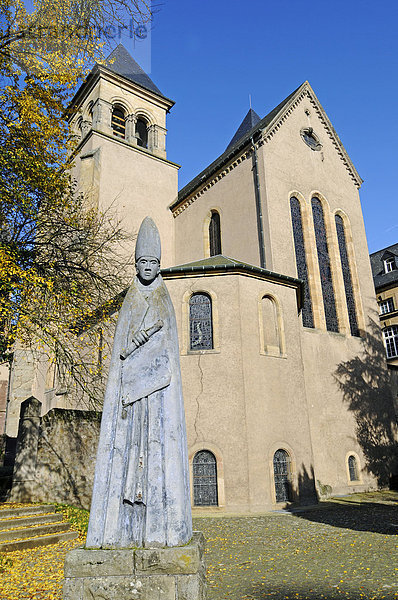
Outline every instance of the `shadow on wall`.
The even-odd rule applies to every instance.
[[[366,462],[365,469],[377,479],[379,487],[387,487],[398,471],[397,416],[395,412],[389,375],[387,370],[385,349],[380,336],[380,326],[370,318],[368,332],[363,340],[363,349],[361,354],[350,360],[339,364],[334,374],[335,379],[343,394],[343,398],[349,409],[354,414],[356,421],[356,435],[365,457]]]

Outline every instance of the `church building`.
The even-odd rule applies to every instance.
[[[79,137],[75,173],[79,186],[101,211],[116,205],[124,226],[134,233],[147,214],[157,223],[162,243],[162,273],[176,311],[188,441],[192,502],[195,511],[260,512],[296,503],[314,503],[317,497],[362,491],[388,485],[394,473],[393,459],[387,453],[383,463],[377,443],[383,439],[387,448],[396,448],[396,418],[388,385],[378,389],[369,373],[376,367],[382,382],[387,379],[387,370],[382,341],[359,193],[362,180],[309,83],[305,82],[262,119],[251,108],[222,154],[178,192],[178,165],[167,159],[166,115],[174,106],[120,44],[105,65],[96,65],[74,98],[77,110],[72,123],[74,134]],[[69,393],[58,395],[37,380],[31,384],[10,386],[7,435],[17,436],[21,402],[32,397],[39,401],[41,418],[53,410],[80,410]],[[51,500],[49,491],[36,499]]]

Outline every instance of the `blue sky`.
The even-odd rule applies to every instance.
[[[227,0],[192,2],[170,0],[157,7],[151,33],[151,76],[162,92],[176,102],[168,118],[168,158],[182,165],[179,178],[180,188],[222,153],[249,108],[248,94],[252,94],[252,107],[262,117],[305,80],[309,80],[364,182],[360,190],[370,253],[398,241],[398,213],[395,181],[398,163],[397,148],[398,129],[396,113],[398,59],[397,40],[398,3],[390,0],[383,2],[324,0],[301,2],[294,0],[282,1],[254,0],[247,2]]]

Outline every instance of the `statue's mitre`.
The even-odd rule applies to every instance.
[[[160,262],[161,254],[161,245],[159,232],[153,220],[149,217],[146,217],[142,222],[138,233],[135,250],[135,261],[144,256],[157,258]]]

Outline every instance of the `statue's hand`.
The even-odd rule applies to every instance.
[[[132,341],[137,347],[142,345],[148,341],[149,337],[149,336],[145,330],[140,330],[142,331],[138,331],[132,338]]]

